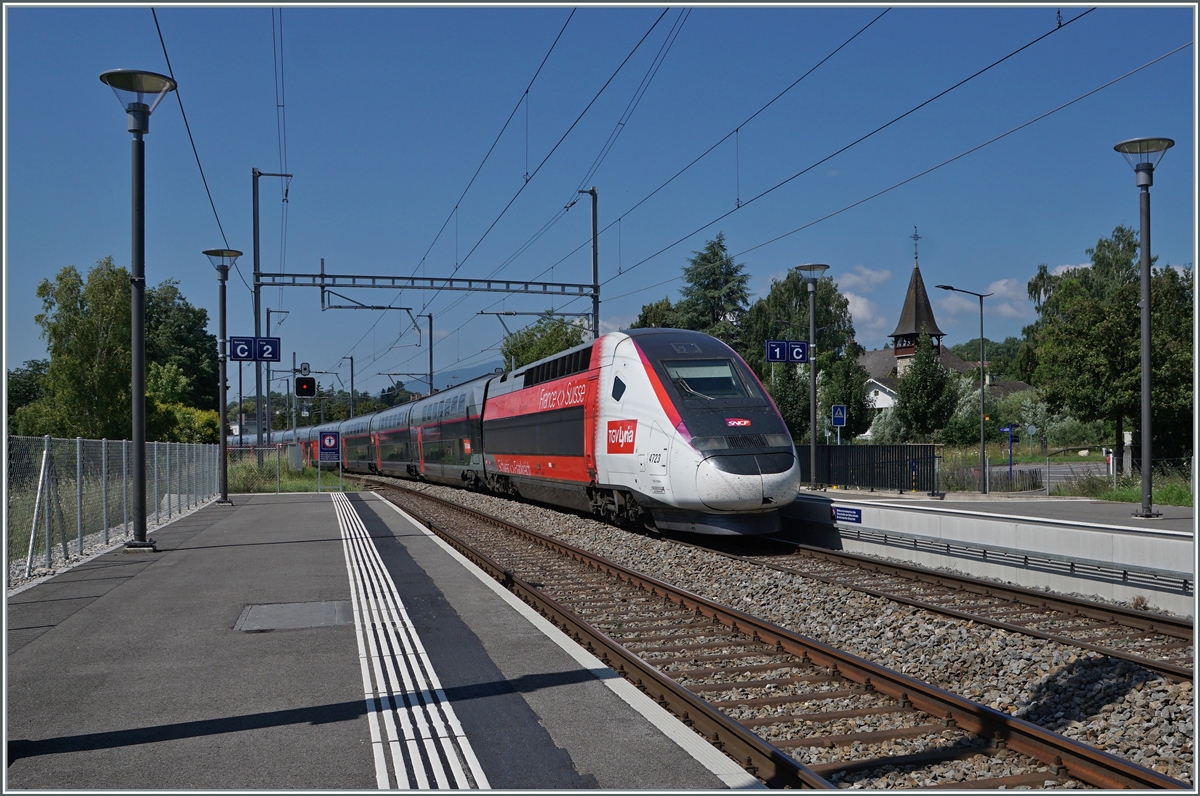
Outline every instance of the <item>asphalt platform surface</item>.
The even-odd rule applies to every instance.
[[[210,505],[152,534],[161,552],[134,554],[116,550],[15,594],[7,600],[6,735],[5,789],[144,789],[149,790],[378,789],[379,783],[353,617],[347,559],[331,495],[232,495],[234,507]],[[709,789],[754,786],[733,764],[644,697],[639,704],[590,663],[565,647],[429,536],[372,494],[352,494],[349,498],[391,578],[491,789]]]

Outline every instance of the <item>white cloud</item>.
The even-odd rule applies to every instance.
[[[638,314],[628,314],[606,318],[602,317],[600,323],[600,331],[601,335],[621,330],[627,328],[636,321]]]
[[[1011,278],[1006,278],[991,283],[986,291],[994,294],[993,301],[1007,301],[1011,300],[1022,301],[1028,301],[1027,285],[1019,280]]]
[[[847,299],[848,307],[856,332],[856,336],[865,339],[881,334],[886,335],[891,329],[894,320],[881,314],[878,305],[859,295],[843,291],[843,295]]]
[[[969,313],[978,313],[978,299],[961,293],[953,292],[935,300],[938,313],[953,316]]]
[[[849,272],[833,275],[841,291],[858,291],[862,293],[872,293],[877,286],[881,285],[890,279],[892,275],[891,271],[885,269],[875,270],[869,269],[861,265],[855,265]]]
[[[1091,268],[1091,262],[1076,265],[1068,264],[1060,265],[1054,268],[1051,272],[1054,276],[1059,276],[1072,270],[1083,268]]]

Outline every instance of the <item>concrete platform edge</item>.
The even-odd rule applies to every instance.
[[[725,755],[710,745],[705,740],[595,657],[566,637],[548,621],[472,564],[456,550],[434,534],[400,508],[375,494],[375,498],[402,516],[418,528],[536,628],[573,658],[614,693],[731,789],[753,789],[766,787]]]

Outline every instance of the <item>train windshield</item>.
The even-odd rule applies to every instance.
[[[757,397],[756,391],[746,385],[739,376],[733,362],[727,359],[664,361],[662,364],[668,376],[685,400],[711,400],[740,399]]]

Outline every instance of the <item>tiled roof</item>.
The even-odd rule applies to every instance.
[[[932,336],[945,336],[937,326],[925,287],[917,265],[915,261],[900,319],[895,331],[890,335],[893,339],[902,336],[910,336],[926,333]]]

